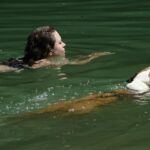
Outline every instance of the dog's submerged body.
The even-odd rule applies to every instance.
[[[32,115],[50,113],[70,114],[82,114],[90,112],[96,108],[97,107],[102,106],[107,104],[112,103],[119,100],[128,100],[131,98],[144,96],[146,94],[144,93],[149,93],[150,89],[150,67],[148,67],[138,73],[134,76],[132,77],[128,80],[128,84],[126,85],[128,89],[122,89],[114,90],[110,92],[102,92],[95,94],[87,96],[74,100],[61,102],[59,103],[52,104],[45,108],[41,108],[41,109],[26,113],[25,116],[31,117]]]
[[[62,115],[79,114],[83,114],[88,113],[92,111],[97,107],[106,105],[112,103],[121,99],[125,100],[128,99],[134,95],[129,91],[125,89],[121,89],[119,90],[115,90],[110,92],[98,93],[81,98],[74,100],[61,102],[53,104],[50,105],[45,108],[42,108],[38,110],[36,110],[32,112],[26,113],[25,116],[31,117],[33,114],[33,116],[37,114],[53,113],[57,113]]]

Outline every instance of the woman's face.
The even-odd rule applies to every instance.
[[[67,45],[62,41],[61,37],[57,31],[54,31],[52,34],[52,35],[55,40],[54,48],[51,50],[52,54],[52,56],[65,56],[65,48],[63,48]]]

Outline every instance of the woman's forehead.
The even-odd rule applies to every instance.
[[[60,34],[56,31],[55,31],[52,33],[56,41],[57,40],[61,40],[61,38]]]

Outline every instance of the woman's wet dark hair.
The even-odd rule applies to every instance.
[[[25,68],[27,68],[33,65],[35,61],[42,59],[47,58],[51,50],[54,48],[55,40],[52,34],[55,30],[56,31],[53,27],[45,26],[41,26],[43,27],[39,27],[34,30],[29,34],[24,52],[24,57],[22,58],[17,59],[15,58],[11,58],[5,61],[0,62],[0,64],[6,65],[11,67],[20,69]]]
[[[25,53],[23,59],[23,63],[28,65],[31,66],[33,65],[35,61],[42,59],[47,58],[51,50],[54,46],[55,40],[52,35],[52,33],[56,30],[53,27],[45,26],[41,27],[39,27],[32,31],[28,37],[27,40],[26,46],[24,52]]]

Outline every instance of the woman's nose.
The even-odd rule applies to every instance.
[[[63,42],[63,47],[67,46],[65,45],[67,44]]]

